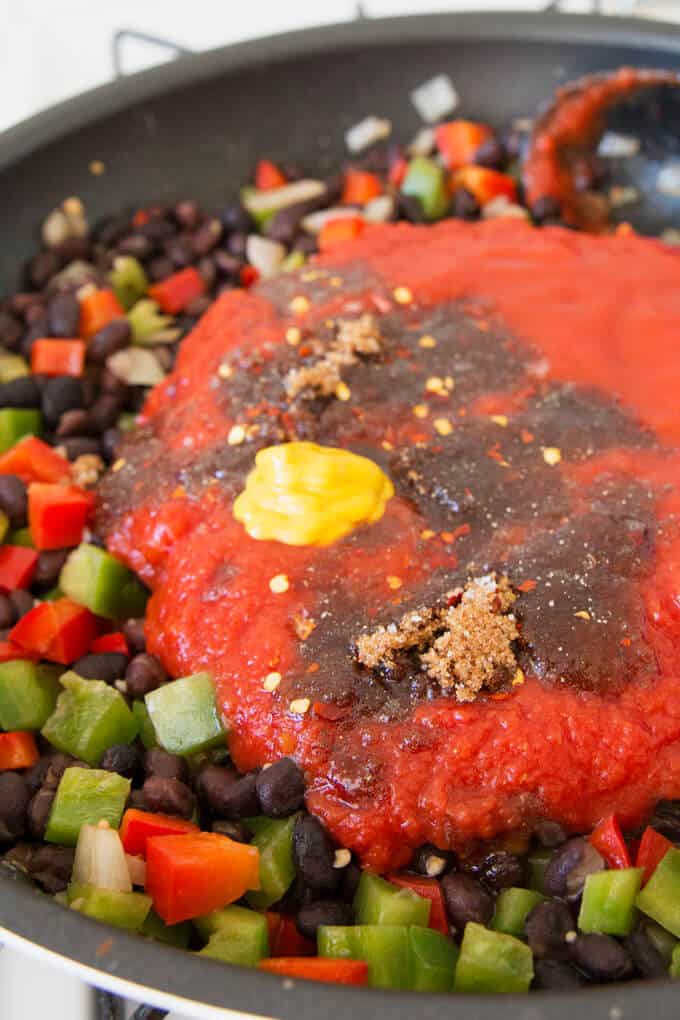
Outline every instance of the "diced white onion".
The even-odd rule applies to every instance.
[[[512,218],[528,220],[530,215],[527,210],[521,206],[510,201],[507,196],[501,195],[487,202],[482,208],[482,216],[484,219],[503,218]]]
[[[347,131],[345,137],[346,145],[351,152],[359,152],[382,140],[386,139],[391,133],[392,126],[389,120],[372,116],[368,116]]]
[[[117,831],[107,826],[84,824],[80,830],[77,842],[72,877],[73,882],[91,885],[97,888],[125,892],[132,892],[132,883],[124,850]]]
[[[369,222],[387,222],[392,218],[395,208],[394,198],[390,195],[381,195],[372,199],[364,206],[363,213],[364,218]]]
[[[165,376],[160,364],[152,351],[137,347],[129,347],[115,353],[108,358],[106,363],[109,370],[118,378],[129,385],[152,386],[162,381]]]
[[[291,205],[311,200],[324,194],[326,187],[323,182],[315,179],[303,179],[278,188],[262,191],[255,191],[245,194],[242,200],[245,208],[254,215],[272,213]]]
[[[435,130],[431,127],[423,127],[413,139],[408,148],[409,154],[413,156],[427,156],[431,154],[435,146]]]
[[[126,854],[126,861],[131,881],[134,886],[144,887],[146,880],[146,861],[140,856]]]
[[[247,237],[246,246],[246,257],[248,261],[258,272],[263,279],[276,275],[286,255],[286,248],[280,243],[265,237],[256,234],[252,234]]]
[[[411,92],[411,100],[422,119],[429,123],[434,123],[454,111],[459,103],[459,96],[449,76],[445,74],[440,74],[425,82]]]
[[[334,207],[327,209],[317,211],[306,216],[302,219],[301,224],[302,228],[307,232],[311,234],[317,234],[327,222],[336,219],[342,219],[351,216],[361,216],[362,214],[358,209],[343,207]]]
[[[613,132],[605,132],[600,141],[597,151],[598,155],[604,158],[629,158],[635,156],[639,152],[640,146],[640,142],[637,138]]]
[[[673,163],[663,167],[658,173],[656,184],[658,191],[669,196],[680,197],[680,163]]]

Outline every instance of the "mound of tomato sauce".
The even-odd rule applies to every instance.
[[[220,297],[184,344],[175,372],[151,394],[143,418],[99,492],[98,531],[153,589],[147,620],[148,646],[176,676],[207,668],[215,677],[235,763],[245,771],[292,754],[306,771],[308,807],[322,817],[335,837],[378,871],[402,865],[423,842],[457,848],[549,818],[583,831],[611,812],[634,824],[657,798],[680,796],[680,455],[679,259],[670,249],[636,237],[592,237],[505,220],[472,225],[451,221],[434,227],[382,226],[296,273]],[[347,448],[376,460],[396,487],[382,519],[322,548],[257,541],[233,518],[232,508],[259,449],[294,439]],[[518,671],[513,680],[462,705],[406,655],[389,670],[364,668],[352,653],[357,636],[446,597],[446,593],[492,570],[508,577],[516,593]],[[334,339],[339,324],[369,314],[381,335],[381,352],[343,368],[342,387],[327,396],[312,392],[290,399],[284,381]]]

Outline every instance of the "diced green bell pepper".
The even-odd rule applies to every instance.
[[[401,193],[419,198],[425,217],[429,220],[436,220],[446,215],[450,202],[447,192],[444,170],[433,160],[423,156],[419,156],[412,159],[409,163],[407,171],[401,186]]]
[[[538,891],[517,887],[511,887],[502,890],[497,897],[494,917],[490,925],[493,930],[512,935],[521,936],[524,932],[524,925],[527,915],[537,904],[546,898]]]
[[[132,703],[132,712],[137,721],[139,729],[139,736],[145,748],[149,750],[158,746],[158,741],[155,730],[145,703],[143,700],[136,699]]]
[[[24,528],[16,529],[10,532],[6,539],[6,544],[30,548],[34,547],[32,536],[28,527]]]
[[[278,820],[264,819],[261,825],[256,825],[255,820],[246,823],[256,834],[250,843],[258,848],[260,855],[260,890],[248,892],[247,898],[249,905],[258,910],[266,910],[284,895],[296,877],[292,851],[293,835],[297,815],[293,815],[288,818]]]
[[[96,614],[111,619],[123,619],[143,615],[148,594],[143,586],[122,563],[108,552],[96,546],[83,543],[70,554],[60,574],[59,585],[65,594],[79,604],[86,607]]]
[[[101,681],[86,680],[71,671],[61,676],[61,684],[64,689],[58,696],[56,707],[42,728],[42,734],[52,745],[62,752],[69,753],[91,765],[98,765],[106,749],[112,745],[132,743],[138,732],[138,723],[120,692]]]
[[[190,922],[182,922],[172,925],[166,925],[152,908],[147,915],[141,928],[141,934],[163,943],[184,949],[188,947],[192,933],[192,927]]]
[[[361,926],[357,929],[360,949],[360,958],[369,964],[369,983],[371,987],[398,989],[408,989],[411,978],[411,951],[407,926],[399,926],[382,924]]]
[[[666,963],[670,964],[673,952],[678,943],[677,939],[669,932],[653,921],[647,918],[643,919],[642,928],[661,956]]]
[[[532,889],[544,894],[544,877],[546,869],[552,857],[552,853],[549,849],[541,848],[531,849],[528,855],[527,860],[530,875],[529,884]]]
[[[197,673],[163,685],[145,696],[145,701],[160,747],[173,754],[188,755],[222,744],[225,738],[225,731],[217,707],[213,680],[209,673]]]
[[[676,978],[680,977],[680,943],[673,948],[671,959],[669,967],[669,977]]]
[[[119,256],[114,259],[113,268],[109,274],[109,280],[116,296],[123,307],[128,311],[141,298],[148,292],[149,282],[143,267],[137,259],[131,256]]]
[[[50,589],[44,593],[40,596],[42,601],[49,601],[47,602],[55,601],[59,599],[64,597],[64,594],[58,586]]]
[[[515,937],[499,932],[491,931],[478,923],[470,922],[466,925],[455,974],[454,989],[460,992],[489,993],[527,992],[533,978],[533,958],[530,948]]]
[[[18,730],[40,730],[54,710],[61,687],[59,681],[60,668],[48,665],[42,665],[22,660],[13,660],[0,664],[0,728],[7,731]]]
[[[358,926],[322,926],[317,929],[317,941],[318,955],[323,957],[334,958],[362,959],[362,950],[360,940],[360,930]]]
[[[636,905],[642,912],[656,921],[675,936],[680,938],[680,849],[670,849],[659,863],[644,887],[637,895]]]
[[[410,972],[409,989],[416,991],[449,992],[453,989],[455,970],[458,954],[458,948],[452,940],[434,929],[412,926],[409,929],[410,956]]]
[[[269,942],[267,922],[264,914],[238,906],[231,906],[195,920],[195,924],[202,936],[209,939],[207,944],[198,954],[227,962],[247,966],[254,966],[262,959],[269,955]]]
[[[42,431],[42,416],[40,410],[17,408],[2,408],[0,412],[0,454],[4,453],[13,447],[23,437],[29,435],[40,435]]]
[[[30,371],[29,367],[25,359],[19,355],[3,350],[0,353],[0,382],[9,382],[17,378],[27,376]]]
[[[279,268],[279,272],[287,272],[294,271],[301,268],[306,263],[305,255],[300,250],[289,253],[282,261]]]
[[[358,925],[419,925],[427,928],[431,906],[431,901],[418,895],[410,889],[398,887],[371,872],[364,871],[361,875],[354,901],[354,909]]]
[[[151,299],[145,298],[137,301],[129,311],[127,317],[131,327],[133,343],[140,345],[148,345],[173,342],[180,336],[180,330],[174,327],[174,319],[170,316],[161,314],[159,304]]]
[[[626,868],[601,871],[587,876],[584,887],[578,922],[580,930],[587,933],[599,933],[622,936],[629,934],[633,927],[635,916],[635,900],[640,888],[643,869],[635,868]]]
[[[123,929],[137,932],[141,930],[151,908],[152,900],[150,896],[137,892],[124,892],[102,889],[80,883],[70,883],[67,892],[71,908],[91,917]]]
[[[75,766],[66,769],[61,777],[50,812],[45,834],[45,841],[67,846],[75,846],[82,824],[95,824],[104,819],[114,828],[118,828],[131,786],[130,781],[116,773],[95,769],[86,769]]]

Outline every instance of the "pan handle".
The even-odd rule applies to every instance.
[[[170,40],[144,32],[131,29],[121,29],[115,32],[112,41],[112,59],[115,78],[123,78],[126,74],[123,68],[125,47],[128,41],[133,40],[142,42],[168,50],[173,54],[175,58],[194,52],[187,47]]]

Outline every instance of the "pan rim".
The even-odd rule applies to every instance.
[[[198,1011],[208,1017],[216,1008],[285,1020],[316,1020],[320,1003],[339,1020],[388,1015],[391,1020],[412,1020],[414,1007],[422,1020],[438,1020],[444,1010],[464,1013],[467,1020],[496,1020],[501,1004],[497,995],[464,996],[386,991],[291,981],[206,959],[119,931],[57,906],[8,867],[0,867],[0,940],[57,958],[72,969],[85,969],[100,986],[138,998],[141,992],[151,1003]],[[39,149],[96,120],[178,88],[191,86],[217,75],[291,59],[291,54],[305,58],[332,50],[424,42],[454,37],[483,41],[561,42],[567,45],[613,43],[635,47],[652,46],[661,54],[680,55],[680,26],[636,19],[502,11],[424,14],[357,21],[310,28],[237,43],[193,55],[111,82],[52,106],[0,134],[0,170],[9,167]],[[588,1020],[626,1020],[654,1004],[658,1020],[676,1020],[680,994],[669,980],[631,982],[583,990],[502,997],[503,1006],[520,1020],[571,1020],[576,1007],[585,1012]]]

